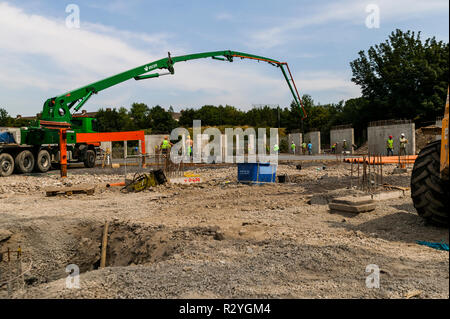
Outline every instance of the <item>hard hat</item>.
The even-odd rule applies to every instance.
[[[391,140],[393,138],[391,134],[389,137]]]
[[[401,136],[405,136],[405,134],[403,133],[401,133]]]

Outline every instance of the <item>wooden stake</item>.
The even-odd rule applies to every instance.
[[[108,223],[106,220],[104,228],[102,243],[101,258],[100,264],[100,268],[104,268],[106,264],[106,254],[107,248],[108,230]]]

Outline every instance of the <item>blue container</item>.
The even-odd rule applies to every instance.
[[[242,183],[258,184],[265,183],[272,183],[276,182],[276,177],[277,165],[268,163],[238,163],[238,181]]]

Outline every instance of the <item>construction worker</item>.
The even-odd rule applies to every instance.
[[[305,155],[307,150],[307,146],[306,142],[303,142],[302,145],[302,149],[303,155]]]
[[[387,156],[391,156],[395,155],[393,153],[394,146],[393,141],[394,143],[393,138],[393,137],[391,134],[388,139],[386,144],[387,150]]]
[[[274,153],[278,154],[279,150],[279,148],[278,144],[275,144],[273,147],[273,149]]]
[[[399,147],[400,145],[399,152],[399,156],[403,155],[407,155],[406,150],[406,145],[408,142],[409,141],[405,138],[405,134],[403,133],[401,133],[401,135],[399,139]]]
[[[331,147],[331,153],[335,154],[336,153],[336,149],[337,143],[334,143]]]
[[[191,135],[188,135],[186,141],[186,146],[187,154],[190,158],[192,155],[192,150],[193,142],[190,136]]]
[[[342,148],[344,154],[347,150],[347,145],[348,147],[347,142],[344,138]]]
[[[312,144],[310,140],[307,145],[308,153],[308,155],[312,155]]]
[[[294,155],[295,155],[295,152],[296,146],[293,140],[291,143],[291,149]]]
[[[167,154],[170,148],[173,144],[168,140],[168,136],[165,136],[163,141],[162,142],[160,146],[160,148],[162,152],[162,154]]]

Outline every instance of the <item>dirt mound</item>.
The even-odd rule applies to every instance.
[[[436,140],[436,135],[426,134],[423,131],[439,128],[435,126],[427,126],[429,127],[420,128],[415,131],[415,132],[416,154],[418,154],[422,148],[423,148],[431,142]]]
[[[354,155],[367,155],[368,153],[368,143],[366,140],[366,142],[359,147],[359,148],[354,151]]]

